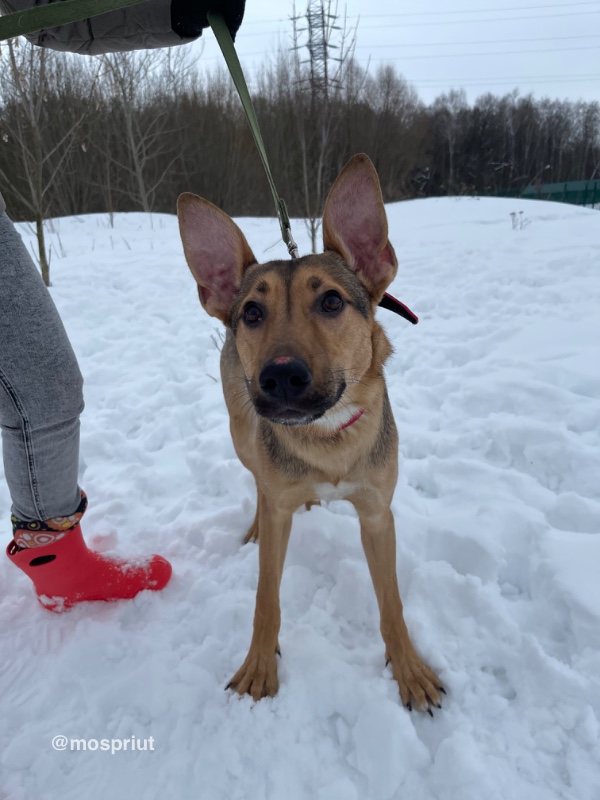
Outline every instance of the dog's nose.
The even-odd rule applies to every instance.
[[[281,357],[273,360],[264,367],[260,375],[259,381],[261,389],[268,395],[276,399],[285,400],[296,398],[303,393],[312,381],[312,376],[306,364],[301,360],[289,357]]]

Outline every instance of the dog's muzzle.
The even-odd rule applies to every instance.
[[[324,393],[315,389],[312,374],[307,364],[299,358],[285,356],[274,359],[264,366],[259,377],[257,391],[253,391],[248,386],[257,413],[273,422],[288,425],[299,425],[308,424],[321,417],[339,400],[345,388],[345,383],[335,389],[337,391]]]

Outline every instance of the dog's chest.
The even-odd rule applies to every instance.
[[[329,483],[323,483],[315,484],[314,490],[316,499],[323,501],[327,501],[345,499],[355,491],[357,487],[356,484],[344,481],[339,481],[336,485]]]

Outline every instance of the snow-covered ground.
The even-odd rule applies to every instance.
[[[401,472],[393,506],[398,536],[398,570],[408,624],[418,650],[439,673],[448,691],[444,709],[432,718],[403,710],[384,658],[377,609],[352,507],[340,502],[296,515],[282,586],[280,694],[255,704],[223,689],[245,657],[251,633],[257,575],[257,546],[240,544],[254,513],[254,481],[235,458],[220,386],[217,323],[202,312],[182,254],[174,216],[118,215],[112,230],[105,215],[55,221],[52,294],[63,315],[85,377],[87,407],[83,418],[81,480],[91,501],[83,532],[95,547],[127,554],[158,552],[172,560],[175,575],[165,591],[114,604],[84,604],[59,617],[38,607],[27,579],[3,557],[1,571],[0,799],[5,800],[164,800],[556,800],[598,800],[600,793],[600,219],[597,211],[532,201],[463,198],[415,201],[388,206],[391,236],[400,260],[399,275],[391,290],[421,317],[416,327],[382,309],[378,312],[396,349],[386,372],[401,441]],[[153,752],[56,752],[50,744],[54,735],[85,739],[154,737]],[[275,220],[239,220],[259,259],[285,256]],[[0,479],[0,515],[4,544],[9,541],[9,496]],[[304,229],[297,221],[293,230],[306,253]],[[512,211],[520,215],[520,230],[511,228]]]

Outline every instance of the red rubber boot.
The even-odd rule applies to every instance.
[[[56,612],[61,612],[80,602],[101,600],[108,601],[132,598],[143,590],[162,590],[171,578],[172,569],[169,562],[157,555],[126,561],[89,550],[84,542],[80,526],[78,525],[60,539],[47,545],[33,548],[19,549],[13,540],[7,547],[7,554],[10,560],[32,579],[39,601],[46,609]]]

